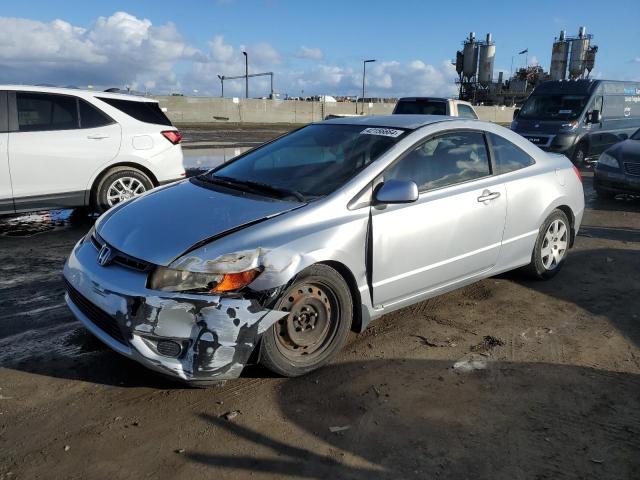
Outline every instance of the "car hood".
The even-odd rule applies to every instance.
[[[126,254],[157,265],[167,266],[175,259],[193,247],[198,246],[244,226],[275,216],[305,205],[304,203],[277,200],[236,192],[213,186],[207,188],[195,184],[188,180],[150,192],[108,212],[96,227],[97,232],[107,243]]]
[[[516,118],[517,126],[513,130],[519,133],[536,134],[536,133],[545,134],[555,134],[559,133],[560,126],[576,120],[546,120],[524,119]]]
[[[616,144],[607,150],[607,153],[611,155],[620,161],[627,163],[640,163],[640,140],[634,140],[628,139]]]

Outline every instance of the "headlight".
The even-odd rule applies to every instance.
[[[576,121],[568,123],[566,123],[561,125],[560,128],[561,131],[571,131],[575,129],[579,123]]]
[[[251,283],[260,273],[260,269],[255,269],[234,273],[221,273],[217,274],[211,273],[192,272],[184,270],[179,270],[162,267],[157,267],[151,274],[148,281],[148,288],[155,290],[175,292],[203,293],[214,294],[234,291],[242,288]]]
[[[604,165],[615,168],[620,168],[620,166],[618,160],[605,152],[601,154],[598,160],[598,164],[603,165]]]

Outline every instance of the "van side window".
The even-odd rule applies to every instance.
[[[521,169],[534,164],[534,159],[521,149],[511,142],[500,136],[492,133],[488,133],[491,142],[492,150],[496,166],[496,174],[502,174]]]
[[[420,191],[424,191],[457,184],[491,175],[490,167],[483,134],[478,132],[472,132],[467,131],[447,134],[430,139],[411,150],[409,154],[393,165],[384,174],[385,180],[390,179],[415,181]]]
[[[114,121],[100,110],[83,99],[78,99],[79,103],[80,124],[80,128],[95,128],[105,126],[114,123]]]
[[[467,105],[463,104],[457,104],[458,112],[459,117],[469,118],[473,119],[477,119],[477,117],[475,113],[472,108]]]
[[[72,96],[51,94],[24,92],[17,92],[16,94],[19,131],[43,131],[77,129],[79,124],[76,98]]]

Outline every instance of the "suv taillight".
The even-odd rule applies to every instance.
[[[181,133],[177,130],[166,130],[168,131],[163,131],[161,132],[163,136],[173,144],[175,145],[180,143],[182,139],[182,137]]]

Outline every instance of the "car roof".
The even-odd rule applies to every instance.
[[[455,117],[439,115],[425,115],[403,114],[397,114],[393,115],[382,115],[336,118],[320,122],[324,124],[332,124],[355,125],[384,127],[410,129],[412,130],[434,123],[446,121],[459,120],[459,118]]]
[[[106,92],[98,90],[92,90],[71,88],[59,87],[28,85],[0,85],[0,90],[17,91],[15,90],[32,92],[51,93],[71,95],[82,97],[96,97],[109,98],[132,101],[147,102],[157,102],[157,100],[151,98],[123,93],[118,93]]]
[[[418,96],[414,96],[410,97],[402,97],[397,101],[415,101],[420,100],[439,101],[446,101],[451,100],[451,99],[443,97],[438,97]]]

